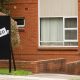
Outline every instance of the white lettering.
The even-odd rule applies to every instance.
[[[4,28],[0,29],[0,37],[2,37],[8,34],[9,32],[10,31],[6,30],[5,26]]]

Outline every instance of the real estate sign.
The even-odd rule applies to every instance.
[[[0,59],[10,59],[11,55],[11,46],[10,33],[10,16],[0,16]]]

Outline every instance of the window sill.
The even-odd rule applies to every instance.
[[[24,32],[25,30],[25,28],[18,28],[19,33],[20,32]]]
[[[43,50],[48,51],[50,50],[51,52],[51,50],[56,51],[61,51],[59,50],[64,51],[77,51],[78,49],[78,47],[39,47],[38,50],[42,50],[45,51]]]

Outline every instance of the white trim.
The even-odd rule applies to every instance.
[[[65,18],[63,16],[63,45],[64,45],[65,33],[64,29],[65,23]]]
[[[42,42],[64,42],[62,41],[39,41]]]
[[[39,18],[56,18],[61,17],[64,18],[62,17],[67,18],[75,18],[79,16],[42,16]],[[39,11],[40,13],[40,8]],[[40,15],[39,14],[39,16],[40,16]]]
[[[70,47],[68,48],[73,47],[73,48],[76,47],[77,48],[79,46],[53,46],[49,45],[51,46],[46,45],[42,45],[38,47],[41,48],[48,48],[46,47],[51,48],[58,48],[56,47],[61,48],[59,47],[63,48]]]
[[[65,45],[63,44],[63,46],[45,46],[39,44],[44,41],[40,41],[40,19],[43,18],[55,18],[62,17],[63,19],[63,27],[65,26],[65,21],[64,23],[65,20],[64,19],[67,18],[77,18],[77,28],[68,28],[70,29],[66,28],[64,28],[62,29],[68,30],[77,30],[77,40],[68,40],[64,40],[65,38],[65,34],[64,36],[65,31],[63,30],[63,43],[64,43],[64,41],[67,42],[78,42],[78,16],[45,16],[47,17],[43,16],[40,17],[40,0],[38,0],[38,47],[79,47],[77,46],[64,46]],[[50,42],[51,42],[51,41],[50,40]],[[53,40],[53,42],[54,42],[54,41]],[[61,42],[61,41],[60,40],[60,42]]]
[[[76,40],[64,40],[64,42],[78,42],[77,38]]]
[[[65,40],[65,42],[77,42],[77,40]],[[62,41],[39,41],[42,42],[46,42],[44,43],[49,42],[64,42]]]
[[[24,25],[17,25],[18,28],[24,28],[26,26]]]
[[[77,41],[79,41],[78,38],[78,15],[77,18]]]
[[[38,0],[38,48],[40,45],[40,1]]]
[[[74,28],[65,28],[65,18],[63,16],[63,41],[40,41],[39,45],[41,42],[47,43],[45,42],[62,42],[64,44],[60,46],[58,45],[59,46],[54,45],[56,46],[49,45],[51,46],[50,47],[75,47],[77,46],[65,46],[64,43],[67,42],[78,42],[78,39],[74,40],[66,40],[65,37],[65,30],[77,30],[78,27]],[[41,45],[39,46],[46,47],[44,46],[49,47],[46,45]],[[68,17],[71,18],[72,18],[72,17]],[[73,17],[73,18],[74,18],[75,17]],[[76,16],[76,18],[77,18],[77,17]],[[39,27],[39,29],[40,29],[40,28]]]
[[[25,22],[26,24],[25,18],[23,18],[24,20],[24,24],[22,25],[17,25],[18,28],[22,28],[25,27]],[[17,19],[21,19],[19,18],[14,18]],[[17,21],[16,20],[16,22],[17,22]]]
[[[66,30],[77,30],[77,39],[76,40],[66,40],[64,36],[64,41],[70,41],[71,42],[71,41],[78,41],[78,26],[75,27],[75,28],[66,28],[64,27],[64,32],[65,32]],[[71,16],[71,17],[64,17],[64,19],[66,19],[66,18],[76,18],[78,20],[78,16],[77,17]],[[78,25],[78,21],[77,21],[77,25]],[[64,34],[66,34],[64,33]],[[65,20],[64,20],[65,21]]]
[[[64,28],[64,30],[77,30],[77,26],[76,28]]]

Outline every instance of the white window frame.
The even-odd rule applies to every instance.
[[[79,45],[75,46],[41,46],[40,43],[40,42],[44,42],[42,41],[40,41],[40,33],[41,35],[40,30],[40,18],[51,18],[49,17],[54,18],[63,17],[63,45],[64,45],[64,41],[67,42],[65,41],[70,42],[70,41],[73,42],[75,41],[78,42],[78,16],[54,16],[50,17],[52,16],[48,17],[50,16],[46,17],[40,17],[40,0],[38,0],[38,47],[79,47],[77,46]],[[77,40],[71,40],[73,41],[69,40],[64,40],[65,38],[65,33],[64,28],[65,24],[64,20],[65,22],[64,18],[77,18]],[[50,42],[51,42],[51,41],[50,40]],[[57,40],[57,42],[58,42],[58,41]]]
[[[53,46],[48,46],[48,45],[47,46],[45,45],[46,46],[40,45],[41,42],[44,42],[44,41],[41,41],[39,40],[39,44],[40,46],[39,47],[78,47],[78,46],[64,46],[64,42],[78,42],[78,17],[77,16],[57,16],[57,17],[51,17],[51,18],[58,18],[59,17],[59,18],[62,17],[63,18],[63,45],[62,46],[59,46],[57,45],[57,46],[55,46],[53,45]],[[77,19],[77,28],[65,28],[65,18],[76,18]],[[77,39],[76,40],[67,40],[65,39],[65,30],[77,30]],[[40,24],[39,24],[39,34],[41,34],[41,32],[40,32]],[[54,42],[54,41],[45,41],[45,42]],[[45,17],[39,17],[39,19],[41,19],[41,18],[45,18]],[[40,35],[39,35],[39,39],[40,39]],[[61,42],[61,41],[57,41],[57,42]],[[46,17],[46,18],[49,18],[49,17]],[[39,23],[41,23],[39,22]],[[40,20],[39,21],[40,21]]]
[[[72,16],[72,17],[69,16],[69,17],[64,17],[64,19],[66,19],[66,18],[76,18],[77,19],[77,26],[76,26],[77,28],[63,28],[64,31],[64,40],[66,42],[67,41],[67,42],[74,42],[74,41],[78,41],[78,17],[77,16]],[[76,40],[67,40],[65,39],[65,30],[77,30],[77,39]],[[64,22],[64,26],[63,27],[65,26],[65,22]],[[65,20],[64,20],[65,21]]]
[[[23,18],[24,20],[24,24],[22,25],[17,25],[18,28],[24,28],[25,26],[25,18]],[[22,17],[15,17],[17,18],[13,18],[16,19],[22,19]]]

